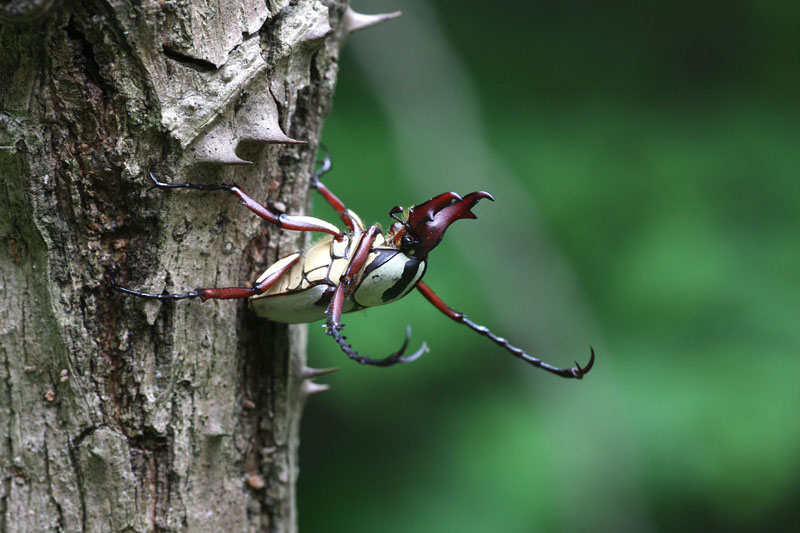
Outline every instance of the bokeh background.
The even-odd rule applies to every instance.
[[[363,353],[380,357],[399,347],[406,324],[413,326],[412,348],[427,339],[431,351],[415,363],[389,369],[365,368],[347,361],[317,324],[310,327],[310,362],[315,366],[340,366],[340,372],[322,378],[333,390],[310,399],[303,424],[299,493],[301,530],[314,532],[749,531],[800,531],[800,282],[800,2],[771,0],[687,2],[411,1],[354,2],[360,12],[404,10],[402,18],[354,35],[344,53],[336,99],[323,136],[335,159],[326,183],[368,222],[388,223],[387,210],[396,204],[413,205],[444,191],[488,190],[497,198],[474,208],[480,219],[457,222],[431,257],[426,281],[452,306],[537,355],[561,366],[587,362],[590,343],[599,355],[594,371],[582,382],[562,380],[528,366],[438,312],[416,292],[396,304],[345,317],[348,336]],[[335,221],[331,208],[317,200],[315,214]]]

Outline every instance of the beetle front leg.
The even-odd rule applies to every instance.
[[[591,353],[589,363],[583,368],[576,361],[576,367],[566,369],[553,366],[539,359],[529,355],[522,350],[510,344],[507,339],[497,336],[484,326],[478,325],[467,319],[465,315],[452,309],[421,280],[416,284],[420,292],[438,309],[457,322],[466,326],[480,334],[487,337],[495,343],[508,351],[513,355],[532,365],[562,377],[580,379],[592,369],[595,358],[594,349],[590,348]]]
[[[355,213],[345,206],[343,202],[322,183],[319,178],[326,173],[330,171],[332,166],[330,154],[324,145],[319,145],[324,154],[322,163],[319,169],[316,170],[312,176],[311,187],[318,191],[323,197],[337,212],[342,220],[350,230],[354,230],[356,227],[362,230],[365,229],[362,221]]]
[[[369,357],[360,355],[350,344],[346,342],[347,337],[342,335],[339,331],[345,326],[340,322],[345,285],[341,284],[336,289],[331,303],[326,312],[328,316],[326,323],[326,332],[333,337],[343,352],[350,358],[362,364],[387,367],[395,364],[412,362],[422,356],[427,350],[427,343],[423,343],[417,351],[410,355],[402,357],[410,341],[411,328],[407,325],[405,340],[399,350],[382,359],[373,359]]]
[[[423,342],[422,346],[415,352],[409,356],[403,357],[409,341],[411,332],[410,326],[407,327],[405,340],[398,351],[382,359],[374,359],[361,355],[346,341],[346,337],[342,335],[340,331],[344,326],[341,322],[342,310],[346,291],[364,265],[371,249],[378,232],[377,226],[371,226],[364,235],[349,265],[336,288],[326,311],[327,316],[326,327],[327,334],[332,336],[344,353],[350,358],[362,364],[377,366],[391,366],[395,364],[411,362],[417,359],[427,351],[427,343]]]
[[[160,181],[151,170],[150,177],[158,189],[189,189],[205,191],[227,191],[238,197],[243,205],[267,222],[274,224],[283,229],[299,231],[313,231],[327,233],[335,236],[337,240],[342,238],[343,233],[338,227],[323,220],[312,217],[281,214],[277,215],[251,197],[235,185],[224,184],[214,185],[204,185],[189,183],[169,183]]]

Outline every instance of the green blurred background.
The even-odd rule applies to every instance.
[[[343,57],[335,105],[323,133],[335,161],[326,183],[368,222],[388,223],[387,210],[396,204],[413,205],[444,191],[488,190],[497,198],[477,205],[478,220],[457,222],[431,256],[426,282],[452,306],[546,360],[563,367],[587,360],[590,343],[599,355],[594,371],[582,382],[566,381],[532,368],[442,315],[415,292],[396,304],[345,317],[347,335],[363,353],[380,357],[399,347],[406,323],[413,326],[412,348],[427,339],[431,351],[415,363],[389,369],[365,368],[347,361],[317,324],[311,326],[309,356],[313,366],[340,366],[340,372],[320,379],[333,389],[309,401],[303,425],[299,501],[301,530],[334,532],[729,531],[800,530],[800,468],[800,327],[800,246],[800,3],[787,1],[657,2],[565,0],[558,2],[355,2],[360,12],[404,10],[402,18],[352,36]],[[331,208],[316,200],[315,214],[335,221]]]

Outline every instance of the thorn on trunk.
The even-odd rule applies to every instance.
[[[344,16],[344,23],[345,29],[348,34],[363,29],[373,26],[385,21],[399,17],[402,13],[401,11],[379,14],[375,14],[371,15],[358,13],[348,7]]]
[[[306,380],[314,379],[320,376],[332,373],[338,371],[338,368],[327,368],[317,369],[305,366],[299,372],[299,378]]]
[[[300,392],[301,396],[306,397],[319,393],[326,391],[331,387],[326,384],[319,384],[308,380],[304,380],[300,388]]]

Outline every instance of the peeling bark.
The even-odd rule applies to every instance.
[[[297,474],[298,425],[304,395],[305,327],[258,322],[241,302],[156,302],[127,297],[112,290],[107,280],[113,273],[121,283],[150,292],[191,290],[200,286],[233,286],[252,281],[267,264],[303,245],[303,235],[269,228],[225,193],[151,190],[146,171],[153,167],[164,181],[235,182],[255,197],[293,214],[306,213],[308,181],[323,117],[330,106],[340,48],[346,35],[344,2],[311,0],[206,0],[175,2],[91,0],[79,3],[8,3],[0,14],[0,344],[0,531],[291,531],[296,528],[294,484]]]

